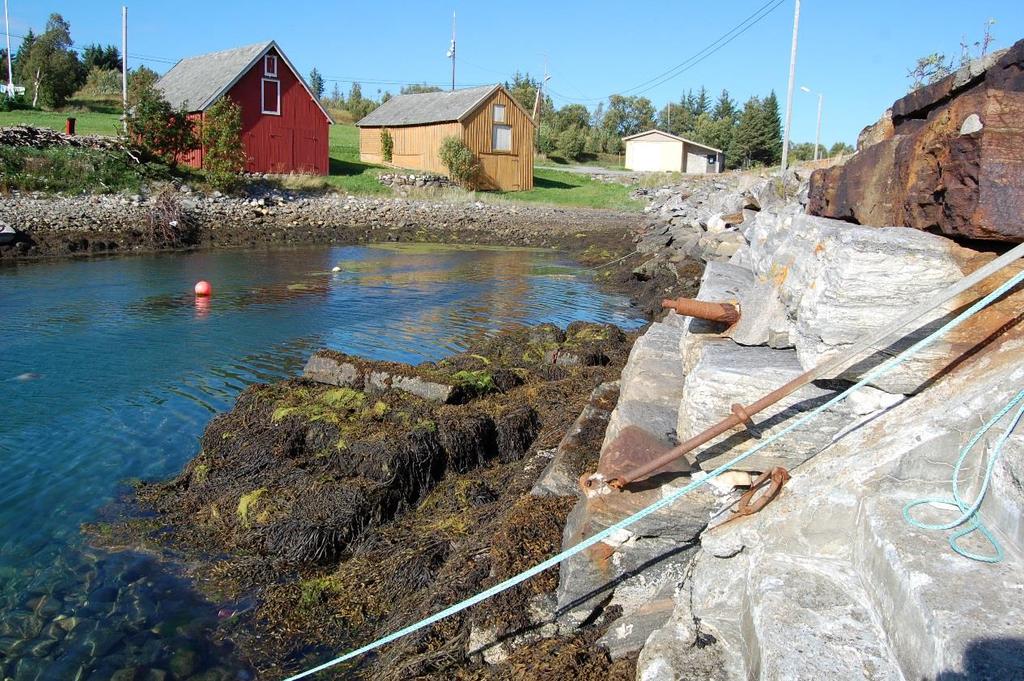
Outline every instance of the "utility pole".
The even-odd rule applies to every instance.
[[[455,91],[456,69],[455,61],[456,55],[456,15],[453,10],[452,25],[452,35],[448,56],[451,60],[452,64],[451,79],[451,90]]]
[[[815,161],[819,160],[819,147],[823,102],[823,93],[816,93],[806,86],[801,86],[800,89],[804,92],[814,94],[818,97],[817,121],[815,143],[814,159]]]
[[[127,136],[128,124],[128,50],[127,39],[128,35],[127,28],[127,6],[122,6],[122,99],[123,111],[122,122],[123,131]]]
[[[823,94],[818,93],[818,98],[817,121],[816,127],[815,148],[814,159],[816,162],[819,158],[820,132],[821,128],[822,111],[823,103]]]
[[[544,53],[544,74],[543,79],[537,89],[535,98],[534,109],[534,119],[539,130],[540,121],[543,108],[544,94],[544,89],[547,83],[550,79],[548,72],[548,62],[547,55]]]
[[[800,7],[800,0],[795,0],[795,6],[789,74],[787,93],[787,101],[781,164],[781,170],[784,174],[787,169],[790,139],[796,64]]]
[[[12,57],[10,37],[9,19],[8,14],[8,0],[4,0],[4,13],[6,40],[7,68],[8,81],[7,84],[7,93],[9,97],[14,98],[13,70],[12,69]]]

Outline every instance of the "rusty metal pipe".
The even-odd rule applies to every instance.
[[[740,311],[736,306],[728,303],[701,301],[687,298],[679,298],[674,300],[665,298],[662,302],[662,307],[673,309],[679,314],[715,322],[720,322],[732,325],[740,319]]]
[[[658,457],[608,482],[612,486],[620,489],[631,482],[647,476],[674,461],[685,454],[740,425],[744,425],[749,422],[750,417],[779,401],[820,376],[821,368],[817,367],[798,376],[779,388],[763,396],[749,406],[734,405],[732,414],[704,431],[685,441]]]

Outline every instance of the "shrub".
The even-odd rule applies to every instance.
[[[204,147],[204,165],[208,182],[213,186],[222,190],[233,190],[238,184],[238,174],[245,170],[246,156],[241,135],[242,131],[241,108],[226,96],[219,99],[205,114],[202,138]]]
[[[85,85],[75,94],[76,98],[89,98],[112,97],[120,94],[122,85],[121,74],[119,70],[105,69],[95,66],[87,74]]]
[[[152,84],[144,84],[137,93],[137,100],[128,117],[128,135],[150,155],[157,158],[174,167],[179,157],[198,146],[192,123],[184,109],[175,111]]]
[[[123,191],[137,192],[145,180],[165,180],[171,177],[166,165],[154,163],[137,164],[126,152],[74,147],[52,147],[41,149],[0,145],[0,192],[13,190],[76,193],[113,193]]]
[[[579,126],[572,126],[562,131],[558,136],[556,147],[558,151],[564,158],[575,160],[579,158],[584,152],[586,141],[586,134]]]
[[[386,128],[382,128],[381,133],[381,145],[383,160],[388,163],[392,162],[394,141],[390,133]]]
[[[471,149],[457,136],[448,136],[442,142],[439,154],[440,160],[447,169],[451,178],[462,187],[471,189],[480,166]]]
[[[556,150],[557,134],[552,125],[546,122],[542,122],[537,132],[536,145],[538,152],[549,155]]]
[[[198,227],[194,219],[180,202],[177,191],[173,185],[167,185],[155,195],[149,210],[146,235],[149,245],[158,248],[177,248],[193,245],[198,242]]]

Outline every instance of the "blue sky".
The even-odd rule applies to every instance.
[[[595,99],[633,88],[687,60],[765,5],[767,0],[734,0],[730,2],[567,2],[522,0],[518,3],[468,2],[348,2],[233,0],[129,0],[131,60],[164,72],[179,57],[275,38],[305,76],[313,65],[347,92],[351,79],[361,80],[365,95],[375,95],[378,89],[397,92],[401,82],[447,83],[451,64],[446,58],[452,9],[458,16],[458,84],[469,85],[505,80],[516,70],[542,73],[546,54],[556,106],[579,100],[593,108]],[[937,50],[958,56],[961,37],[980,38],[985,20],[994,17],[994,48],[1006,47],[1024,36],[1024,3],[1019,0],[976,1],[928,0],[802,0],[797,83],[825,93],[822,142],[853,141],[861,128],[875,120],[907,87],[906,71],[917,57]],[[702,84],[715,93],[726,87],[737,101],[775,89],[784,105],[794,0],[783,0],[781,5],[733,41],[674,78],[642,92],[659,106]],[[120,2],[104,0],[9,0],[13,34],[42,29],[50,12],[59,12],[69,20],[77,47],[92,42],[120,44]],[[813,142],[817,99],[798,90],[795,95],[793,138]]]

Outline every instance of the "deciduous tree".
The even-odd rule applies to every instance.
[[[413,84],[402,86],[400,90],[400,94],[416,94],[436,92],[442,91],[440,87],[424,84]]]
[[[176,166],[179,157],[198,146],[192,123],[187,116],[187,112],[183,109],[175,111],[152,84],[140,84],[136,94],[136,100],[127,118],[129,136],[136,142],[150,155],[160,159],[172,167]]]
[[[44,105],[54,107],[62,106],[68,97],[84,83],[86,72],[75,51],[71,49],[72,43],[70,32],[70,24],[60,15],[55,13],[50,15],[45,32],[28,43],[28,36],[23,43],[22,49],[28,48],[24,57],[19,53],[20,69],[19,74],[22,82],[32,90],[32,106]]]
[[[604,116],[603,127],[608,131],[621,137],[632,135],[654,127],[655,117],[655,109],[650,100],[645,97],[613,95],[609,98],[608,108]]]
[[[227,96],[223,96],[207,109],[204,116],[202,135],[204,149],[203,164],[207,178],[211,185],[222,190],[231,190],[237,186],[240,173],[246,169],[246,155],[242,137],[242,125],[241,108]]]

